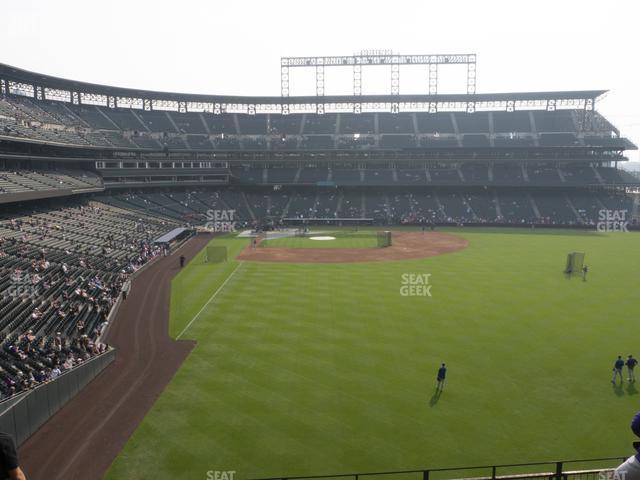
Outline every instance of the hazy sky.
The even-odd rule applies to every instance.
[[[640,143],[640,0],[468,1],[351,1],[347,0],[289,1],[112,0],[101,2],[86,0],[22,0],[3,4],[0,34],[0,62],[47,74],[111,85],[194,93],[255,95],[280,95],[280,56],[315,55],[350,55],[362,49],[388,49],[405,54],[456,53],[478,53],[478,92],[610,89],[596,107],[636,144]],[[455,71],[442,74],[441,90],[460,91],[465,79]],[[350,83],[336,75],[327,78],[329,93],[350,93]],[[414,94],[421,76],[414,69],[400,80],[405,92]],[[310,93],[315,86],[301,71],[294,79],[294,93]],[[372,72],[368,88],[385,87]]]

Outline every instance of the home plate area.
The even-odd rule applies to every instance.
[[[423,258],[450,253],[464,249],[468,244],[467,240],[457,235],[440,232],[393,232],[393,242],[390,247],[382,248],[282,248],[278,247],[256,248],[246,247],[237,258],[242,261],[305,263],[351,263],[389,261],[415,259]],[[316,239],[337,239],[326,235],[315,235]]]

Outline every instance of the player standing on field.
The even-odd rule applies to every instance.
[[[627,358],[626,364],[628,371],[628,381],[631,382],[635,382],[634,367],[637,365],[638,361],[630,355],[628,355],[628,360]]]
[[[437,376],[437,389],[438,391],[442,391],[444,386],[447,368],[446,370],[445,362],[441,364],[443,365],[439,368]]]
[[[622,383],[623,382],[622,369],[625,364],[625,363],[621,356],[618,356],[617,360],[615,362],[613,370],[613,376],[611,382],[615,384],[617,376],[619,376]]]

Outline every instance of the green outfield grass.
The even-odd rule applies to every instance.
[[[238,478],[491,464],[630,454],[633,437],[628,427],[632,416],[640,408],[639,386],[613,387],[609,380],[615,355],[640,354],[636,331],[640,314],[640,234],[600,235],[566,231],[478,230],[456,230],[470,241],[467,250],[419,261],[353,264],[203,263],[198,257],[173,280],[171,334],[182,337],[199,343],[110,469],[108,479],[205,479],[208,470],[235,470]],[[432,297],[404,297],[399,294],[404,273],[430,273]],[[591,270],[587,282],[561,274],[569,251],[584,251]],[[449,365],[447,384],[440,398],[434,396],[436,369],[443,360]],[[231,259],[248,241],[225,237],[212,243],[229,246]],[[216,291],[216,296],[192,323],[193,317]]]
[[[308,236],[304,237],[287,237],[265,240],[262,241],[259,245],[264,248],[272,247],[285,248],[377,248],[377,240],[376,231],[372,230],[362,230],[357,232],[353,231],[322,229],[313,228]],[[310,239],[314,236],[331,236],[336,239],[323,241]]]

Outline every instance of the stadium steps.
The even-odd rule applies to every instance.
[[[412,113],[411,115],[413,128],[414,130],[413,132],[417,139],[420,132],[418,126],[417,117],[415,113]]]
[[[294,176],[293,183],[298,183],[302,170],[303,167],[301,165],[296,172],[296,173]]]
[[[473,219],[476,221],[480,220],[480,218],[475,212],[465,194],[460,194],[460,198],[461,198],[464,205],[467,210],[467,211],[471,213]]]
[[[462,172],[460,167],[458,166],[456,169],[456,170],[461,181],[461,182],[465,183],[465,178],[463,172]]]
[[[336,209],[334,213],[334,215],[336,215],[337,217],[337,212],[340,212],[342,209],[343,201],[344,197],[342,193],[343,192],[340,192],[338,198],[337,204],[336,205]]]
[[[537,128],[534,116],[532,111],[530,111],[529,114],[530,127],[533,135],[534,146],[539,148],[539,137],[537,132]]]
[[[488,180],[489,182],[493,182],[494,181],[493,168],[493,164],[490,163],[488,166]]]
[[[361,192],[361,206],[360,217],[363,218],[366,216],[366,196],[364,192]],[[363,170],[362,172],[361,170],[361,179],[364,174]]]
[[[461,148],[463,146],[462,144],[462,140],[457,122],[454,113],[450,113],[451,122],[452,122],[456,136],[457,146]]]
[[[266,184],[267,182],[268,184],[268,169],[266,166],[263,168],[262,177],[262,183]]]
[[[385,211],[387,219],[387,221],[392,221],[393,217],[390,200],[388,194],[385,192],[383,196],[384,197],[385,205]]]
[[[177,133],[182,133],[175,122],[171,116],[168,111],[166,111],[164,112],[167,118]]]
[[[202,112],[201,111],[198,115],[203,125],[206,132],[210,135],[211,133],[211,131],[204,117]]]
[[[360,183],[364,183],[365,181],[365,171],[364,169],[360,169],[359,171],[360,177]]]
[[[339,113],[336,117],[336,124],[334,132],[334,135],[338,135],[340,131],[341,120],[341,116]],[[334,138],[334,148],[336,145],[335,146],[336,138]]]
[[[396,170],[395,166],[392,170],[392,174],[393,182],[396,183],[398,182],[397,168]]]
[[[494,190],[493,193],[493,201],[495,206],[496,212],[498,218],[504,218],[503,216],[501,207],[498,195],[496,190]]]
[[[569,196],[565,192],[565,200],[573,213],[574,213],[575,216],[577,221],[581,224],[585,222],[585,219],[580,214],[571,200]]]
[[[281,220],[287,217],[292,202],[295,195],[295,194],[291,195],[290,195],[285,206],[282,211],[280,219]]]
[[[114,130],[119,131],[121,130],[119,126],[107,115],[102,111],[103,110],[97,107],[99,106],[94,106],[94,107],[98,113],[104,117],[114,128]]]
[[[603,177],[602,177],[597,169],[594,165],[591,165],[591,167],[597,179],[600,184],[604,184],[605,183]]]
[[[533,197],[530,193],[527,192],[526,195],[528,199],[532,209],[537,219],[541,218],[541,214],[539,209]]]
[[[432,179],[428,168],[426,164],[425,165],[425,172],[426,178],[428,183],[432,182]]]
[[[87,122],[67,106],[65,102],[60,102],[61,105],[64,110],[70,115],[76,118],[77,120],[82,126],[93,129],[93,127]]]
[[[528,173],[525,167],[525,165],[523,162],[521,165],[521,169],[524,181],[527,182],[531,181],[529,179]]]
[[[631,220],[639,221],[640,219],[640,194],[636,194],[633,199],[633,203],[631,215]]]
[[[298,134],[298,135],[302,136],[304,133],[304,126],[306,122],[307,115],[305,112],[302,117],[300,128]]]
[[[434,189],[433,195],[439,211],[443,218],[448,218],[448,216],[445,210],[444,206],[440,200],[440,199],[436,191]]]
[[[596,194],[593,196],[597,203],[600,210],[605,210],[609,208],[605,205],[597,194]]]
[[[146,125],[136,112],[135,109],[131,108],[130,111],[135,118],[142,127],[142,130],[151,133],[151,132],[150,128]]]
[[[560,166],[558,166],[557,169],[557,171],[562,183],[566,183],[566,178],[563,171],[562,170]]]
[[[257,220],[256,216],[248,201],[244,192],[243,190],[241,193],[240,191],[241,198],[251,217],[254,222],[258,221]]]
[[[212,209],[213,205],[206,203],[206,201],[202,199],[194,193],[191,197],[194,201],[199,203],[200,205],[204,207],[204,211],[207,212]]]
[[[233,114],[233,120],[234,126],[236,130],[236,134],[241,134],[240,129],[238,117],[236,114]]]
[[[318,216],[317,214],[319,206],[320,200],[320,193],[318,192],[316,192],[312,209],[312,213],[313,217],[317,217]]]
[[[489,130],[489,137],[490,147],[493,148],[495,147],[494,132],[493,112],[489,112],[488,114]]]

